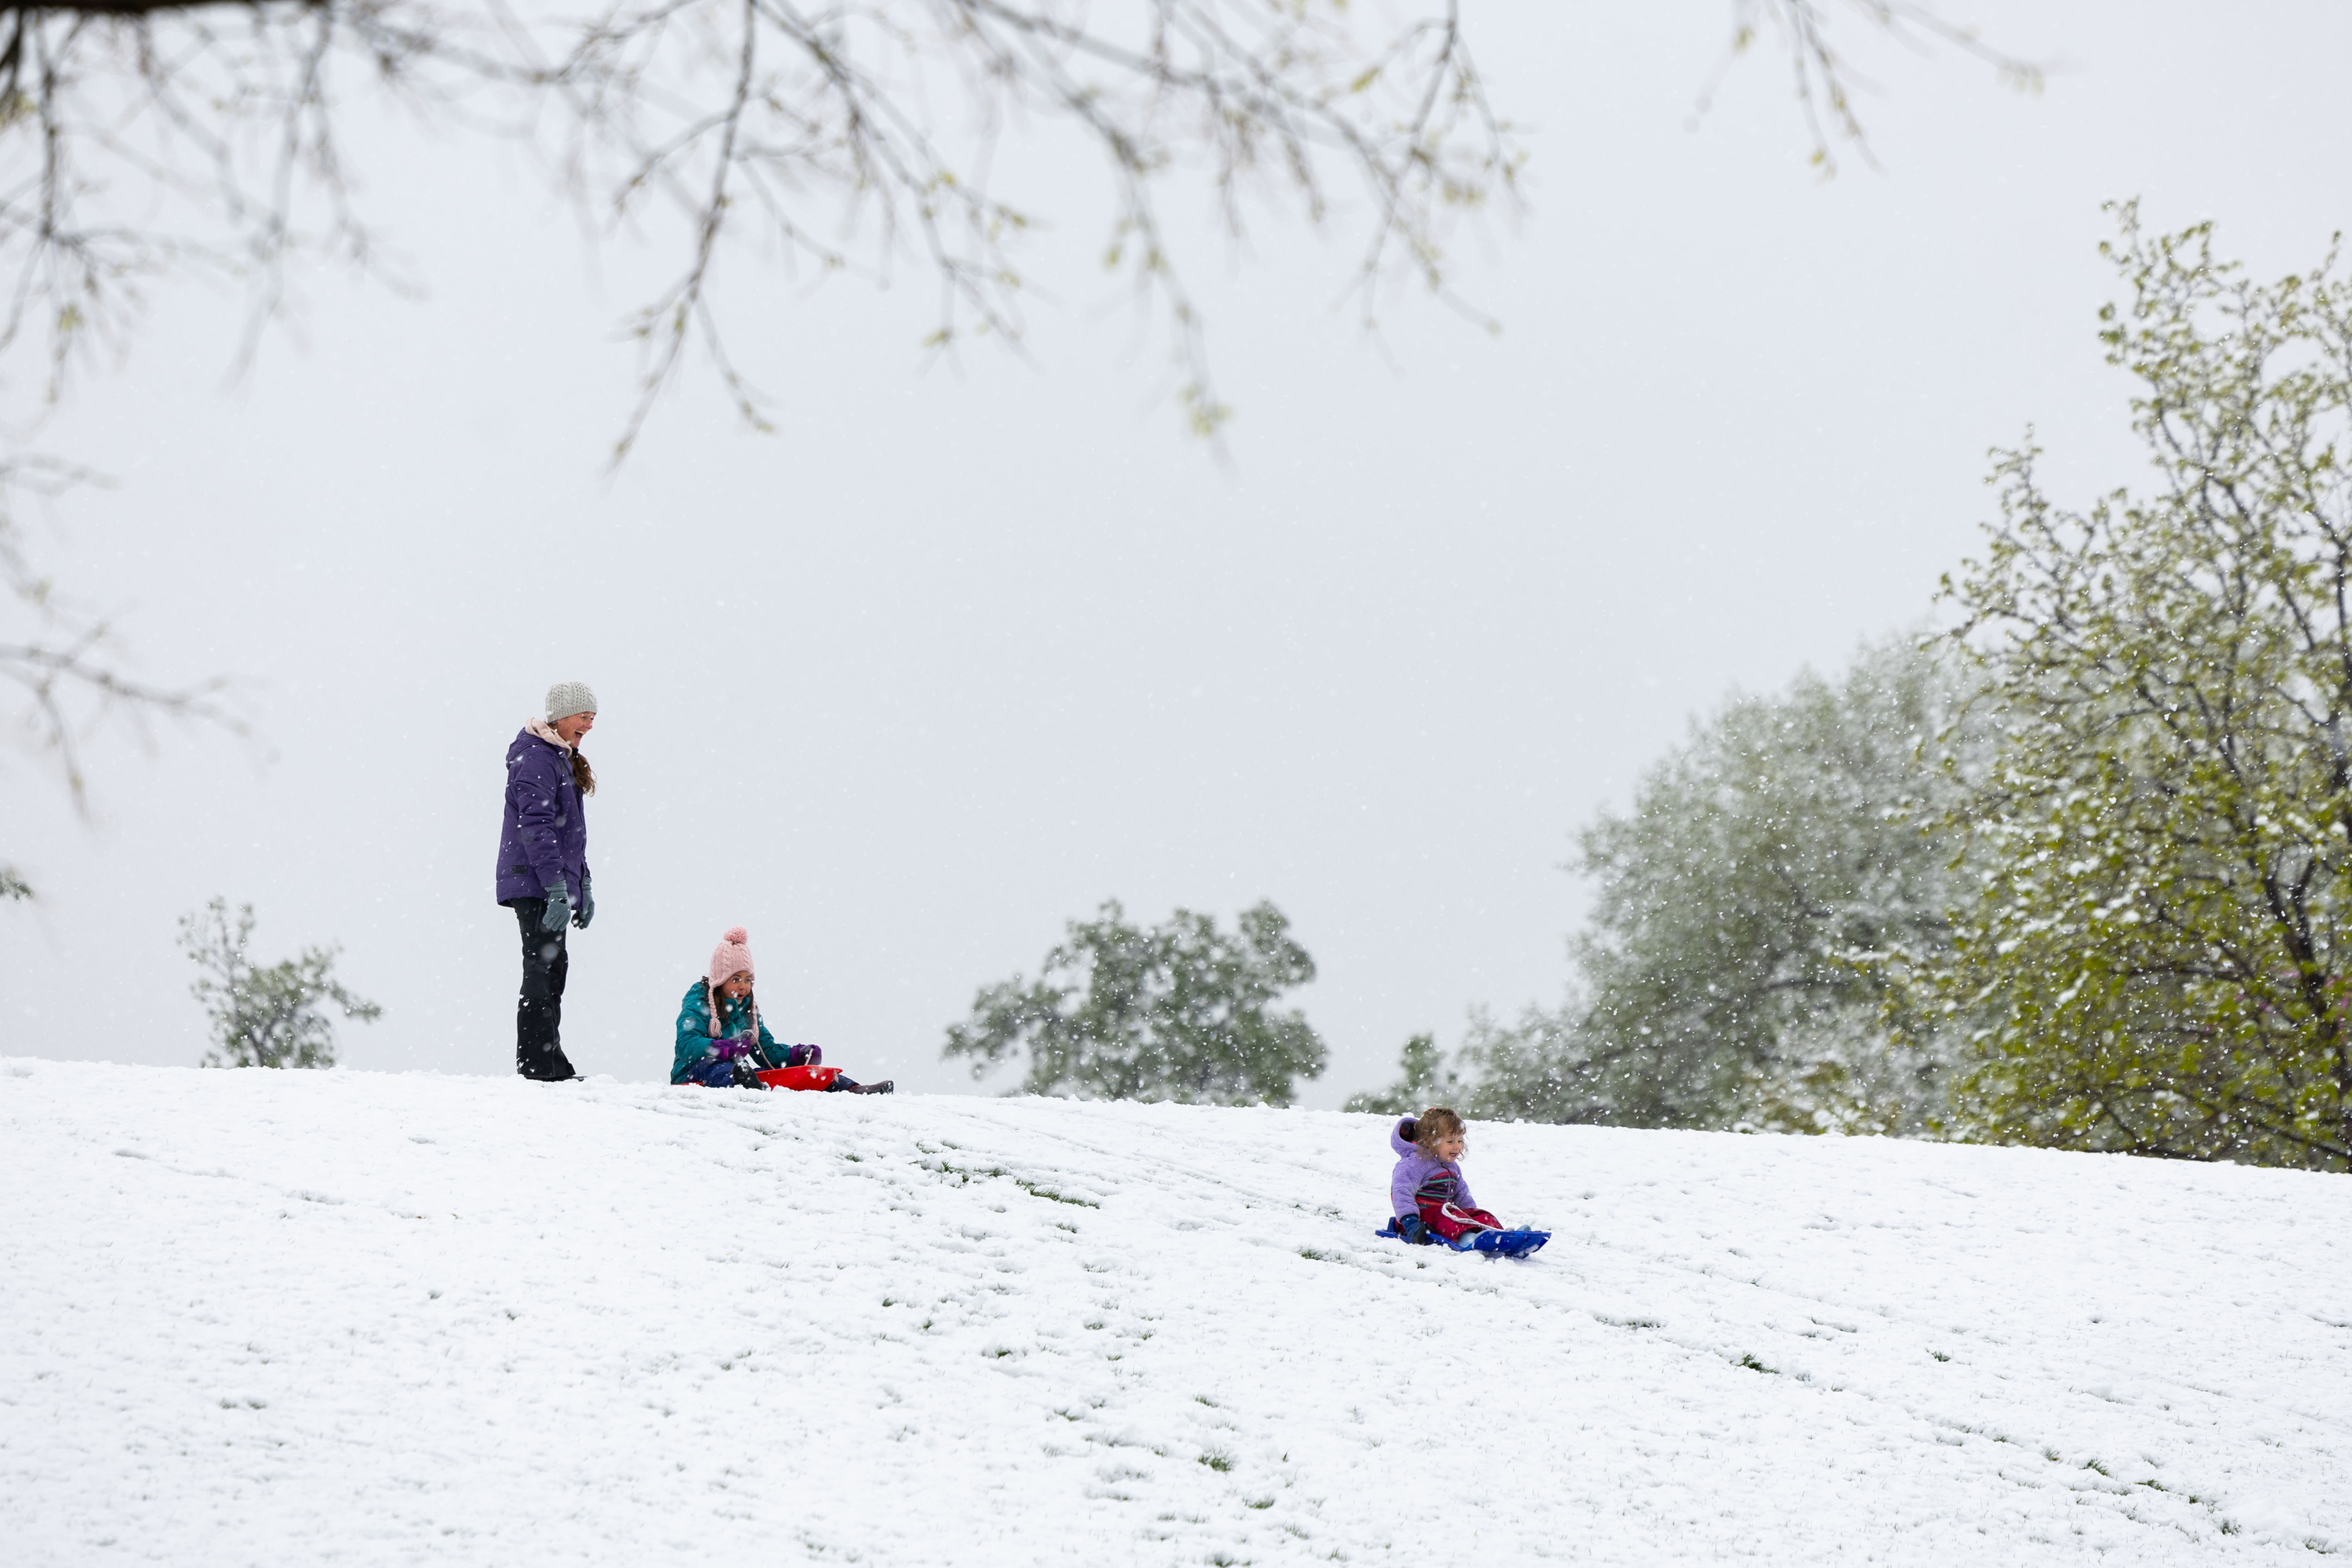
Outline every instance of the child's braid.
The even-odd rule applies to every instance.
[[[717,1037],[720,1035],[722,997],[711,980],[706,976],[703,981],[709,1015],[708,1032],[710,1037]],[[746,995],[750,1017],[747,1039],[756,1049],[759,1026],[755,991]]]

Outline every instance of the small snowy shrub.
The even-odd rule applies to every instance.
[[[337,949],[307,947],[297,957],[265,967],[254,965],[246,955],[255,918],[251,905],[242,905],[233,924],[225,900],[215,897],[203,911],[181,918],[179,944],[202,971],[190,991],[207,1009],[215,1047],[203,1060],[206,1067],[322,1068],[334,1065],[333,1030],[320,1005],[331,1001],[350,1019],[371,1022],[381,1015],[381,1006],[354,995],[331,976]]]

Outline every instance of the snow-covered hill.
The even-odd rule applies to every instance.
[[[2292,1173],[1930,1145],[1474,1125],[1467,1169],[1483,1202],[1559,1233],[1549,1251],[1515,1264],[1377,1241],[1390,1159],[1378,1119],[1329,1114],[946,1098],[864,1099],[417,1076],[143,1070],[11,1059],[0,1066],[0,1535],[10,1563],[1776,1563],[2294,1562],[2352,1548],[2352,1181]]]

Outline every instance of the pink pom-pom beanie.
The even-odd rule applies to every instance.
[[[748,932],[745,928],[736,927],[726,931],[713,952],[708,973],[709,981],[715,985],[726,982],[739,972],[753,972],[753,960],[748,946]]]

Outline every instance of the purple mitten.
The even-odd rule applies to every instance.
[[[734,1060],[749,1054],[750,1047],[746,1042],[734,1039],[722,1039],[715,1043],[714,1053],[719,1060]]]
[[[785,1066],[793,1068],[813,1068],[822,1064],[822,1051],[819,1046],[813,1044],[795,1044],[787,1049]]]

